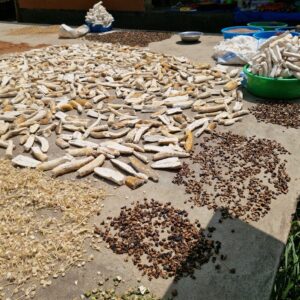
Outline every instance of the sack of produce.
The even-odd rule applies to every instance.
[[[236,65],[243,65],[249,62],[253,58],[256,53],[258,45],[257,41],[254,37],[250,36],[244,36],[240,35],[220,42],[219,44],[214,47],[214,52],[213,57],[217,62],[221,64]]]
[[[87,25],[83,25],[75,29],[65,24],[63,24],[60,26],[59,33],[59,38],[72,38],[70,39],[78,38],[82,36],[83,36],[89,32],[89,28]]]
[[[104,27],[111,27],[114,20],[113,16],[109,13],[107,12],[106,8],[102,5],[102,1],[100,1],[91,8],[87,13],[85,20],[87,24],[98,25],[100,25]]]

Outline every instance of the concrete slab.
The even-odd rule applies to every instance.
[[[218,273],[211,262],[205,265],[195,273],[197,279],[185,278],[176,283],[171,279],[165,280],[161,279],[149,281],[146,277],[142,277],[141,274],[131,262],[124,262],[124,256],[116,255],[102,243],[100,252],[94,253],[95,258],[93,263],[89,263],[81,269],[73,268],[62,278],[55,280],[51,287],[38,291],[37,299],[50,300],[79,299],[80,294],[95,287],[100,278],[120,276],[126,281],[118,286],[121,291],[141,284],[148,287],[158,296],[167,299],[174,287],[179,291],[176,299],[203,300],[254,300],[258,299],[265,300],[269,298],[281,253],[287,238],[290,226],[291,215],[294,211],[297,197],[300,193],[299,181],[300,177],[299,130],[293,129],[287,129],[281,126],[262,123],[258,123],[254,116],[249,116],[229,130],[241,135],[272,139],[281,143],[291,154],[288,158],[287,170],[291,178],[288,194],[280,196],[277,200],[272,202],[269,214],[258,222],[245,223],[238,220],[229,220],[219,223],[219,214],[197,206],[193,209],[183,203],[188,197],[185,193],[183,187],[179,187],[172,184],[174,173],[160,171],[160,183],[156,184],[151,182],[137,190],[131,191],[126,187],[116,188],[90,176],[91,184],[106,189],[110,196],[105,200],[102,214],[98,217],[93,217],[91,222],[98,224],[108,216],[118,216],[121,206],[128,205],[133,201],[140,200],[146,196],[162,202],[171,201],[174,207],[187,210],[191,219],[199,219],[203,227],[213,226],[217,228],[213,236],[217,240],[222,241],[222,253],[227,254],[228,258],[225,264]],[[221,36],[204,36],[200,44],[184,45],[176,42],[180,39],[175,36],[168,40],[149,45],[151,50],[179,56],[183,55],[200,62],[213,62],[211,58],[213,44],[220,40]],[[10,28],[21,25],[0,24],[0,40],[17,42],[57,44],[61,42],[54,35],[30,36],[9,36],[5,34]],[[245,106],[249,107],[256,104],[257,99],[245,93]],[[236,268],[236,274],[230,274],[227,268]],[[109,281],[105,285],[110,288],[113,282]],[[72,174],[62,178],[74,178]],[[98,270],[103,275],[98,275]],[[136,281],[141,277],[141,282]],[[233,228],[235,233],[230,232]],[[79,42],[75,40],[69,42]]]

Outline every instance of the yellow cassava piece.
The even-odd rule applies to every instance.
[[[192,130],[191,132],[190,130],[186,132],[186,141],[184,147],[187,152],[191,152],[193,147],[193,135]]]
[[[238,85],[237,81],[233,80],[230,80],[226,85],[225,83],[224,90],[225,91],[231,91],[237,88],[238,86]]]

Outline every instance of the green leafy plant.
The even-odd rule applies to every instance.
[[[285,249],[282,255],[280,264],[277,275],[275,281],[273,290],[271,300],[300,300],[300,201],[298,201],[296,212],[294,215],[293,220],[291,225],[291,229]]]

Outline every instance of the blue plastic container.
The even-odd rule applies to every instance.
[[[281,27],[274,30],[277,31],[290,31],[295,32],[296,31],[296,27],[294,26],[288,26],[286,27]]]
[[[270,38],[270,37],[282,34],[284,31],[277,30],[275,31],[267,31],[261,32],[254,34],[254,37],[259,40],[265,40]],[[300,34],[300,33],[296,32],[291,32],[292,36],[299,36]]]
[[[105,27],[101,25],[97,25],[87,22],[86,23],[86,24],[89,28],[91,33],[100,33],[107,32],[112,30],[112,25],[108,27]]]
[[[254,37],[259,40],[263,39],[267,40],[265,39],[268,39],[273,36],[279,35],[282,33],[275,31],[265,31],[263,32],[256,33],[255,32]]]
[[[300,36],[300,32],[291,32],[289,33],[293,36]],[[283,33],[285,32],[283,31],[276,31],[280,33],[280,32]]]
[[[263,29],[259,27],[251,26],[234,26],[232,27],[227,27],[222,29],[221,32],[223,33],[224,39],[229,39],[239,35],[252,36],[257,33],[259,32],[263,32]],[[246,29],[253,30],[253,32],[246,33],[234,32],[230,32],[228,31],[235,30],[237,29]]]

